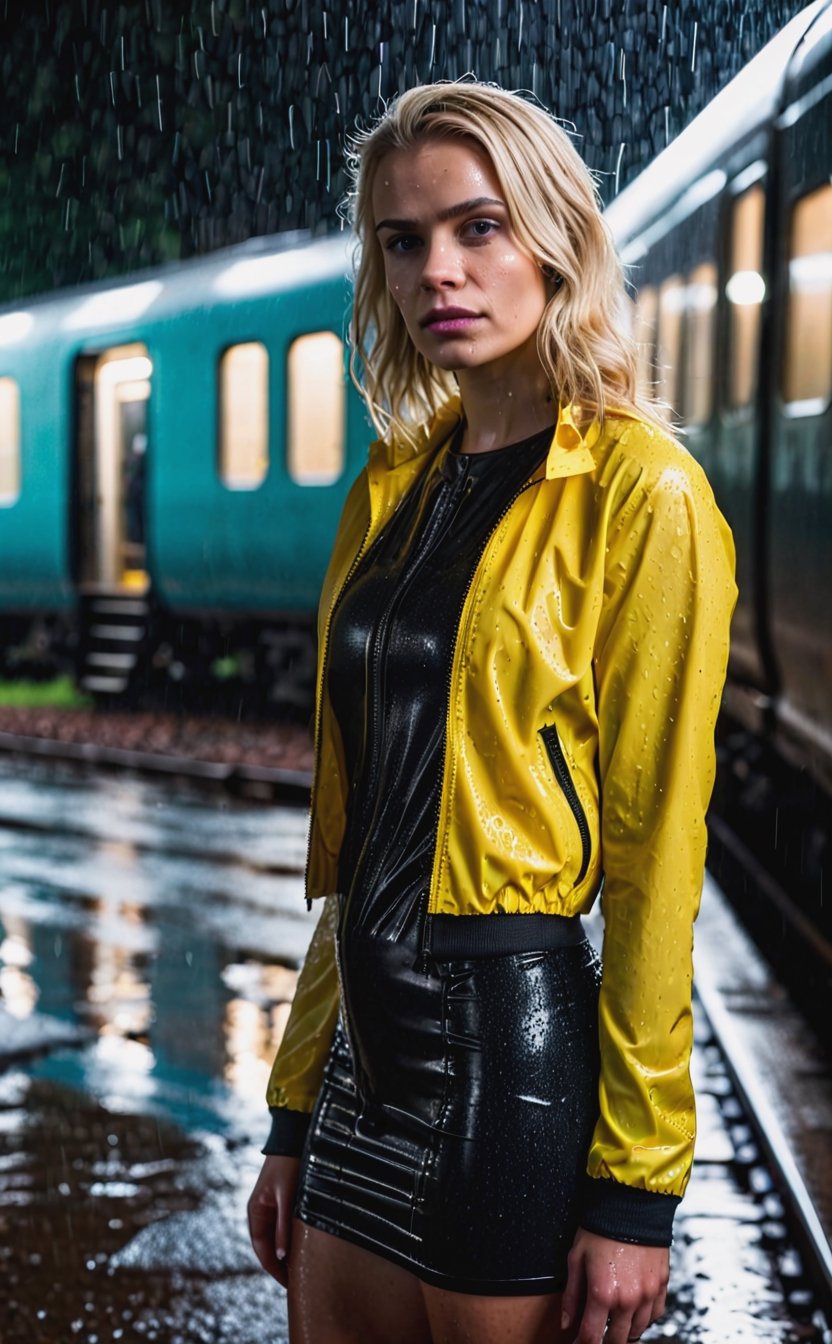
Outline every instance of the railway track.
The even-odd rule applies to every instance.
[[[248,799],[304,806],[308,801],[311,778],[309,771],[253,764],[207,761],[173,753],[137,750],[94,743],[67,741],[0,731],[0,752],[41,760],[48,759],[88,766],[99,770],[132,771],[150,777],[182,778],[200,784],[219,788]]]
[[[829,1320],[832,1314],[832,1071],[825,1047],[754,945],[711,875],[707,875],[695,937],[695,1010],[704,1013],[756,1145],[764,1159],[783,1204],[785,1217],[802,1257],[805,1271]]]

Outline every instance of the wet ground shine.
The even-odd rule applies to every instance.
[[[260,1164],[267,1117],[263,1096],[268,1068],[288,1011],[297,965],[313,925],[300,896],[307,819],[302,812],[242,804],[130,779],[85,779],[64,767],[0,762],[0,1294],[0,1338],[4,1344],[156,1340],[171,1344],[286,1344],[283,1292],[259,1270],[246,1238],[245,1203]],[[786,1343],[828,1339],[785,1233],[778,1199],[754,1158],[705,1023],[699,1019],[694,1067],[699,1099],[698,1164],[676,1222],[668,1313],[643,1339],[709,1344]]]

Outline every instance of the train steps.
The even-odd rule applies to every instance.
[[[149,629],[149,610],[147,601],[141,595],[113,592],[82,595],[80,609],[80,638],[77,680],[80,689],[98,697],[118,696],[125,693],[138,663],[145,654]]]

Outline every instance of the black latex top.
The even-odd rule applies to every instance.
[[[331,626],[327,689],[343,738],[350,787],[346,831],[339,866],[339,885],[353,930],[399,939],[410,922],[423,916],[436,836],[450,670],[460,611],[480,554],[499,517],[546,456],[554,429],[550,428],[523,441],[488,453],[463,454],[447,443],[401,503],[383,532],[376,538],[338,602]]]

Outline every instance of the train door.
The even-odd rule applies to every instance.
[[[144,593],[149,585],[146,558],[146,498],[148,451],[148,406],[152,366],[145,346],[138,343],[79,358],[76,371],[79,524],[77,530],[79,587],[82,592]]]

